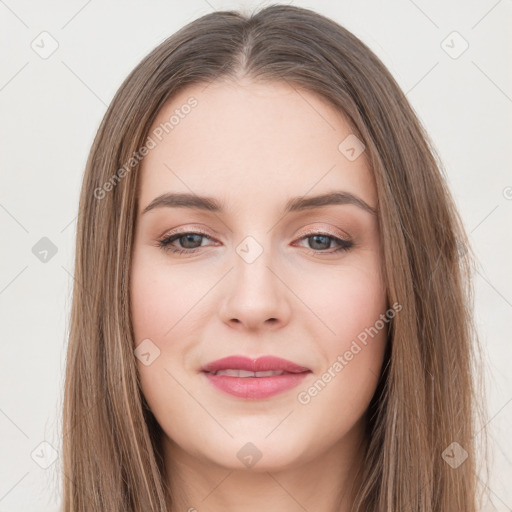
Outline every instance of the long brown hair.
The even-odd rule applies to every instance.
[[[137,210],[138,168],[151,126],[162,105],[187,85],[243,76],[262,81],[284,81],[296,88],[311,91],[332,103],[345,117],[364,144],[377,189],[383,264],[389,302],[403,305],[390,327],[388,350],[380,382],[369,410],[367,431],[369,444],[362,467],[363,477],[353,511],[473,512],[477,511],[476,413],[480,399],[473,375],[477,341],[472,321],[471,254],[464,229],[446,185],[442,164],[407,99],[385,66],[364,43],[335,22],[309,9],[275,4],[249,16],[236,12],[214,12],[193,21],[163,42],[138,64],[118,90],[101,123],[88,158],[81,191],[76,242],[75,278],[67,358],[63,419],[63,512],[164,512],[171,501],[159,443],[162,432],[142,395],[134,357],[129,295],[131,257]]]

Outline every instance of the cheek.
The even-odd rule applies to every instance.
[[[175,392],[180,392],[180,388],[173,376],[180,382],[187,370],[185,357],[194,343],[194,338],[189,335],[193,332],[198,303],[205,292],[204,283],[208,283],[208,272],[203,275],[195,272],[193,280],[190,274],[176,266],[171,267],[156,261],[155,257],[142,251],[135,254],[132,266],[130,286],[131,316],[134,335],[134,349],[144,342],[151,352],[158,355],[147,365],[137,358],[137,365],[143,392],[157,419],[164,421],[174,404],[180,405],[179,398],[169,402],[169,395]]]
[[[170,268],[143,255],[139,258],[134,260],[131,279],[131,312],[136,345],[146,338],[155,339],[162,343],[172,337],[175,331],[179,330],[181,322],[192,309],[199,299],[204,290],[199,284],[201,280],[201,276],[194,275],[194,280],[190,280],[190,275],[175,267]],[[195,281],[198,285],[194,285]]]
[[[307,386],[297,389],[294,421],[296,426],[300,426],[300,435],[312,452],[321,452],[326,446],[333,446],[342,439],[350,439],[357,430],[355,425],[360,425],[377,388],[386,344],[386,334],[384,329],[364,345],[356,340],[355,342],[342,340],[338,344],[338,350],[333,349],[329,355],[327,365],[309,381]]]
[[[356,337],[367,328],[374,325],[386,308],[386,294],[377,277],[366,279],[364,275],[355,273],[349,276],[337,287],[331,287],[330,292],[331,301],[327,305],[327,313],[332,325],[331,327],[337,337],[341,340],[351,339]]]
[[[303,395],[296,397],[316,419],[337,426],[336,431],[343,431],[365,411],[375,391],[385,352],[390,318],[386,316],[387,297],[377,260],[370,264],[367,260],[365,265],[337,269],[325,282],[325,287],[313,286],[311,282],[306,283],[307,296],[312,308],[324,324],[317,322],[317,348],[322,354],[322,368],[318,368],[317,379],[309,389],[301,389]],[[340,406],[345,414],[339,416]]]
[[[159,423],[165,422],[166,418],[173,415],[169,405],[174,402],[168,398],[172,395],[174,381],[168,372],[169,364],[169,348],[173,353],[180,348],[176,346],[179,338],[171,339],[176,329],[172,327],[178,320],[181,300],[176,291],[181,285],[176,273],[170,279],[170,272],[165,272],[156,262],[152,262],[142,254],[134,257],[131,275],[130,288],[131,316],[134,335],[134,348],[145,346],[144,352],[149,352],[151,360],[148,364],[143,363],[141,358],[136,360],[142,391],[149,406]]]
[[[324,329],[326,346],[339,349],[348,341],[356,337],[365,329],[373,326],[381,314],[385,313],[387,300],[385,286],[383,282],[378,259],[374,257],[369,257],[348,266],[328,269],[331,271],[320,279],[318,275],[310,274],[311,279],[305,279],[302,293],[311,309],[325,324]]]

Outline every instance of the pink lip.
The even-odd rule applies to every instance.
[[[273,356],[263,356],[256,359],[251,359],[244,356],[230,356],[209,363],[201,368],[202,371],[209,372],[215,372],[219,370],[232,369],[239,369],[256,372],[259,371],[285,371],[289,373],[298,373],[310,370],[309,368],[298,365],[288,360]]]
[[[284,359],[272,356],[264,356],[257,359],[252,359],[241,356],[230,356],[210,363],[201,368],[203,373],[211,384],[222,391],[237,397],[248,399],[263,399],[285,391],[298,385],[312,370]],[[238,369],[256,372],[261,371],[283,371],[288,373],[279,376],[263,377],[235,377],[223,375],[215,375],[214,372],[226,369]]]

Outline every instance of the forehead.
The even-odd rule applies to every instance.
[[[140,211],[155,197],[165,192],[180,192],[219,197],[229,203],[258,207],[262,200],[266,202],[285,203],[288,197],[341,189],[356,194],[370,205],[376,204],[376,192],[364,150],[356,159],[348,159],[345,152],[348,140],[353,147],[353,131],[344,116],[328,102],[319,96],[284,82],[256,83],[245,79],[240,81],[218,81],[208,84],[196,84],[182,90],[168,101],[159,112],[149,132],[152,147],[142,162],[139,194]]]

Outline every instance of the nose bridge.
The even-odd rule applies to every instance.
[[[233,263],[234,267],[221,313],[224,321],[236,321],[250,327],[255,327],[271,319],[275,322],[286,322],[289,312],[289,306],[286,296],[286,289],[275,274],[276,260],[272,251],[269,238],[264,235],[258,236],[248,235],[235,248]]]
[[[274,258],[268,237],[248,235],[235,248],[236,256],[234,265],[235,283],[236,291],[240,292],[244,295],[258,300],[262,297],[266,299],[265,302],[268,303],[273,295],[277,292],[277,287],[275,282],[276,278],[269,268],[272,268]]]

